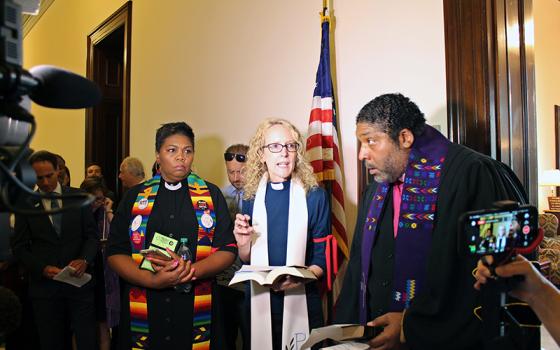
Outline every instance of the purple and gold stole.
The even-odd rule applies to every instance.
[[[392,298],[389,308],[389,312],[399,312],[408,307],[412,299],[425,288],[427,258],[431,244],[431,239],[442,168],[450,142],[440,133],[430,126],[426,125],[424,132],[415,139],[405,172],[396,240]],[[373,247],[378,231],[377,226],[391,186],[387,183],[379,183],[370,205],[363,231],[361,254],[360,311],[360,322],[364,324],[369,321],[367,313],[367,289],[370,265]]]
[[[196,255],[196,261],[201,261],[216,250],[211,247],[216,224],[216,218],[212,200],[209,189],[203,179],[191,172],[188,178],[189,192],[196,215],[198,224],[198,233]],[[153,208],[159,188],[161,178],[159,174],[145,182],[143,191],[139,192],[132,209],[132,220],[129,231],[133,259],[139,266],[143,258],[139,251],[145,248],[146,229],[148,220]],[[198,349],[205,350],[210,348],[211,304],[211,279],[193,281],[194,289],[193,342],[192,349]],[[132,286],[129,293],[131,337],[131,349],[149,349],[149,328],[146,289],[135,286]]]

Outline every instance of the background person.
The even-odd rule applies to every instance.
[[[107,251],[109,265],[122,277],[121,312],[118,349],[129,349],[138,342],[153,349],[190,349],[210,343],[210,349],[222,349],[223,334],[214,321],[216,310],[214,306],[213,279],[216,274],[232,264],[237,252],[226,202],[218,187],[203,180],[191,171],[195,153],[195,140],[193,131],[185,122],[164,124],[156,132],[155,150],[160,175],[132,188],[125,195],[112,221]],[[142,258],[138,251],[149,247],[156,232],[165,237],[177,240],[187,238],[189,247],[193,255],[193,262],[186,262],[170,250],[171,260],[165,260],[148,257],[156,272],[138,268]],[[187,282],[192,282],[192,289],[187,293],[173,288]],[[200,302],[195,303],[195,292]]]
[[[230,209],[230,214],[234,220],[237,213],[241,213],[242,207],[244,176],[243,172],[246,164],[246,157],[249,147],[246,145],[240,144],[236,144],[228,147],[224,153],[224,157],[228,179],[230,184],[223,188],[222,191]]]
[[[91,207],[97,227],[97,236],[99,243],[99,250],[95,260],[94,271],[97,282],[95,286],[96,318],[98,324],[99,344],[100,350],[106,350],[110,349],[111,339],[111,332],[116,333],[119,322],[120,306],[119,276],[108,266],[105,246],[110,230],[110,223],[113,217],[113,203],[111,199],[105,196],[107,189],[101,179],[95,176],[86,178],[82,183],[80,187],[84,191],[93,195],[96,198]]]
[[[283,266],[290,265],[307,266],[318,278],[322,277],[325,267],[325,243],[316,243],[315,240],[325,237],[330,232],[329,205],[326,192],[318,186],[311,167],[304,157],[304,143],[301,135],[293,125],[282,119],[268,119],[261,123],[250,143],[244,190],[243,214],[237,214],[234,231],[239,247],[239,255],[242,261],[255,265],[266,266]],[[280,349],[291,348],[298,349],[309,333],[310,329],[323,326],[321,303],[317,283],[304,284],[302,280],[289,276],[273,284],[271,289],[252,282],[250,303],[251,311],[251,349]]]
[[[17,214],[15,222],[15,234],[11,241],[14,256],[23,263],[29,274],[29,293],[32,303],[41,349],[64,349],[70,339],[69,328],[74,332],[78,349],[96,349],[93,280],[78,288],[66,283],[52,280],[65,266],[71,266],[76,270],[74,274],[80,277],[93,264],[97,251],[96,226],[89,206],[63,212],[59,214],[30,216]],[[57,159],[55,155],[47,151],[38,151],[30,156],[29,161],[36,173],[38,191],[43,194],[55,194],[77,193],[81,190],[68,187],[62,187],[58,181]],[[39,200],[32,198],[20,204],[29,209],[41,209],[48,210],[64,207],[68,202],[57,199],[44,198]]]
[[[217,290],[220,295],[218,305],[223,311],[218,314],[228,316],[224,318],[220,318],[217,322],[223,322],[222,327],[225,332],[226,349],[236,349],[238,334],[241,334],[241,340],[242,348],[248,350],[250,346],[248,324],[249,326],[249,318],[246,312],[244,303],[245,297],[245,286],[242,284],[237,284],[230,287],[229,284],[235,272],[240,268],[242,263],[238,257],[235,262],[221,273],[216,276],[217,286]],[[246,164],[246,156],[249,146],[241,144],[235,144],[230,146],[225,150],[224,157],[227,175],[230,183],[222,190],[227,203],[230,215],[234,221],[236,213],[241,213],[242,205],[244,178],[244,168]]]
[[[106,197],[110,198],[113,202],[116,202],[116,198],[115,193],[108,188],[100,165],[95,163],[91,163],[86,169],[86,177],[84,178],[93,177],[97,177],[101,178],[105,187],[107,188]]]
[[[127,190],[144,181],[145,177],[144,167],[141,161],[134,157],[129,157],[124,158],[121,163],[119,169],[119,174],[118,176],[121,181],[124,190]]]

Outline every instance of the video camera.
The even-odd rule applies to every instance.
[[[477,257],[484,261],[486,256],[490,254],[493,258],[493,263],[488,267],[492,270],[497,266],[508,262],[518,254],[532,254],[543,238],[542,230],[538,228],[538,213],[536,207],[529,205],[524,205],[511,201],[494,202],[495,208],[464,213],[459,220],[459,231],[462,235],[459,250],[464,257]],[[483,333],[485,348],[490,349],[539,349],[540,339],[539,326],[540,322],[532,310],[526,304],[512,300],[506,295],[520,280],[515,277],[505,279],[501,278],[491,279],[481,289],[481,306],[474,310],[483,323]]]
[[[47,197],[32,190],[36,182],[35,173],[26,160],[31,152],[29,146],[36,129],[35,119],[22,105],[22,101],[28,97],[37,104],[47,107],[69,109],[92,107],[100,101],[101,93],[96,84],[83,77],[63,69],[45,65],[34,67],[27,71],[22,68],[21,2],[29,6],[29,0],[0,0],[0,212],[9,212],[30,215],[47,213],[40,209],[25,209],[16,204],[18,199],[36,197],[43,198]],[[86,194],[73,194],[69,195],[48,196],[48,198],[57,198],[64,199],[71,198],[80,199],[60,209],[51,210],[48,215],[90,204],[94,198]]]

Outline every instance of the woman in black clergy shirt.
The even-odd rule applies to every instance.
[[[123,279],[121,294],[121,317],[118,344],[120,349],[142,348],[161,349],[191,349],[194,343],[202,342],[196,348],[209,349],[207,339],[210,333],[210,349],[221,349],[219,330],[203,322],[201,327],[193,326],[193,318],[209,321],[216,317],[216,308],[209,313],[205,297],[198,296],[207,294],[216,274],[232,264],[237,253],[232,224],[225,200],[218,187],[213,184],[206,182],[210,195],[205,197],[195,190],[205,183],[191,171],[194,155],[194,135],[192,130],[185,122],[164,124],[156,132],[156,158],[160,172],[154,178],[132,188],[126,193],[117,210],[111,225],[111,233],[107,250],[109,264]],[[139,250],[149,247],[156,232],[174,239],[187,238],[193,257],[193,263],[185,262],[177,255],[169,251],[172,257],[169,261],[158,259],[153,256],[148,257],[156,272],[139,268],[140,259]],[[192,289],[188,292],[176,290],[175,285],[192,282]],[[211,248],[196,250],[209,244],[208,236],[213,234]],[[205,255],[203,251],[211,254],[202,259],[200,254]],[[197,294],[197,307],[193,305]]]

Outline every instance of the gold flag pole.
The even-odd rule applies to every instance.
[[[328,0],[323,0],[323,9],[321,13],[320,11],[321,23],[322,23],[326,21],[330,21],[330,13],[328,7]]]

